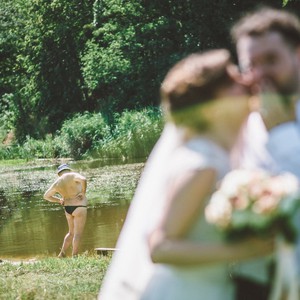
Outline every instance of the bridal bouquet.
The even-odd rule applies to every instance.
[[[223,180],[219,188],[213,195],[205,211],[206,218],[208,222],[214,224],[230,238],[245,238],[246,235],[256,235],[256,236],[276,234],[277,238],[276,257],[276,270],[270,300],[281,300],[283,295],[287,295],[287,300],[299,300],[299,291],[300,289],[296,266],[295,243],[297,237],[297,233],[293,221],[300,203],[298,178],[289,173],[273,176],[262,170],[236,170],[229,173]]]
[[[239,169],[231,172],[226,175],[221,183],[219,188],[213,195],[205,211],[206,218],[208,222],[214,224],[230,238],[234,238],[245,237],[245,235],[260,235],[274,233],[280,233],[288,242],[294,242],[296,235],[295,229],[292,223],[293,217],[298,207],[300,207],[299,187],[298,178],[289,173],[272,176],[267,172],[260,169],[254,170],[249,170]]]

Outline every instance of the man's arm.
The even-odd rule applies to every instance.
[[[80,184],[81,182],[82,188],[82,193],[85,194],[86,194],[87,184],[87,179],[83,176],[79,174],[77,174],[75,178],[75,181],[79,182]]]
[[[63,199],[56,196],[54,195],[57,193],[57,189],[56,188],[57,182],[54,182],[50,187],[45,193],[43,197],[46,200],[52,202],[61,203],[59,204],[63,205]]]

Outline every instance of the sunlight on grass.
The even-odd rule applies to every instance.
[[[2,159],[4,160],[0,160],[0,164],[1,168],[3,165],[3,167],[10,166],[17,166],[24,165],[28,162],[24,159]]]
[[[80,256],[75,259],[71,258],[64,259],[52,258],[47,258],[32,262],[22,262],[18,263],[4,262],[0,263],[0,299],[91,299],[96,299],[103,278],[110,261],[110,257],[101,257],[94,255],[84,255]]]

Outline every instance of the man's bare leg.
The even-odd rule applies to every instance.
[[[66,235],[64,239],[64,241],[60,252],[58,256],[60,258],[66,257],[66,252],[67,250],[70,246],[73,240],[74,236],[74,217],[67,213],[65,213],[67,219],[69,230],[69,231]]]
[[[80,241],[81,241],[82,234],[85,226],[87,214],[87,209],[83,207],[78,207],[74,212],[73,214],[74,218],[74,228],[73,247],[72,256],[74,257],[78,255]]]

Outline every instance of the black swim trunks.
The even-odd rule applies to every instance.
[[[72,215],[72,213],[77,209],[75,208],[82,207],[86,207],[88,206],[78,205],[76,206],[64,206],[65,211],[69,214]]]

